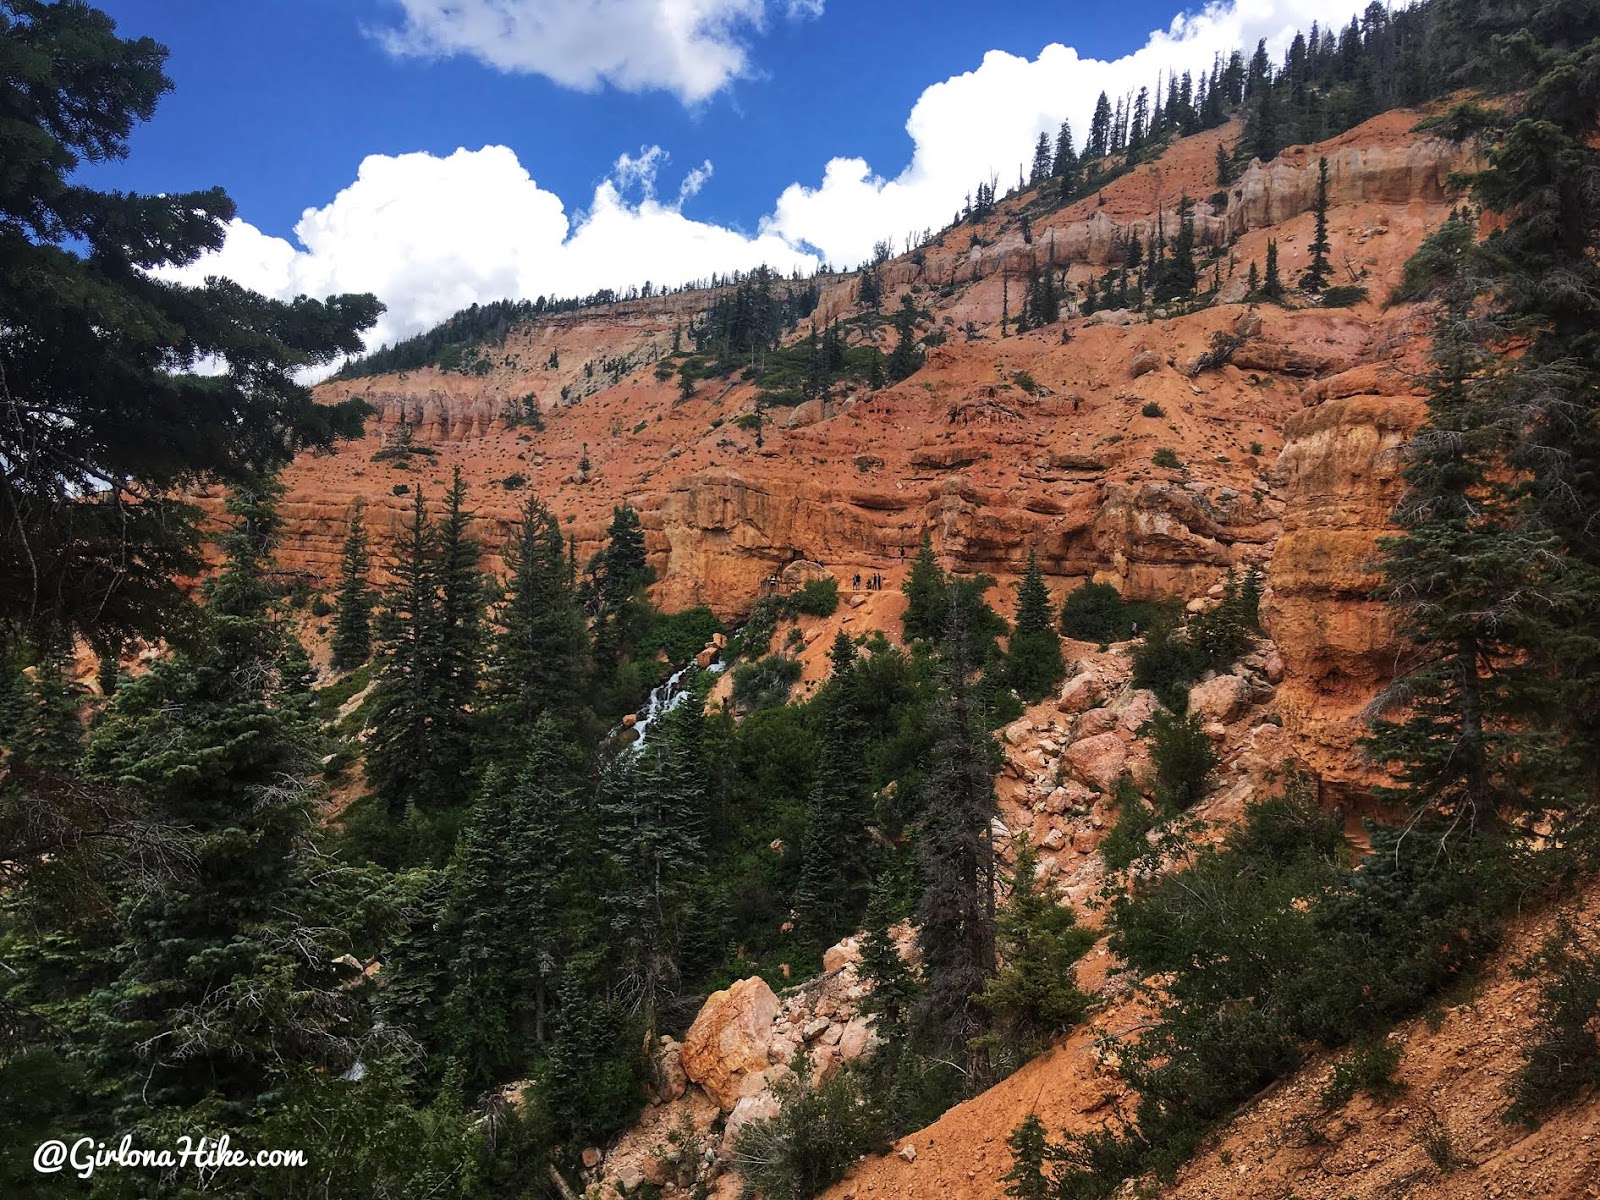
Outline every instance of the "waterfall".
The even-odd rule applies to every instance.
[[[687,678],[700,669],[692,662],[673,673],[651,691],[646,703],[639,712],[633,728],[636,738],[632,748],[637,751],[645,744],[648,728],[655,720],[673,709],[688,695]],[[724,668],[724,663],[717,661],[703,669],[712,674],[720,673]]]

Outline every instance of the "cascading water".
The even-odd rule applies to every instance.
[[[646,703],[639,712],[633,730],[636,736],[632,748],[636,750],[644,745],[649,727],[654,721],[674,708],[689,694],[687,679],[701,669],[691,663],[676,671],[651,691]],[[704,668],[708,673],[719,674],[724,668],[724,663],[717,661]]]

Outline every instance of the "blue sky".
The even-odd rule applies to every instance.
[[[1008,182],[1036,136],[1068,116],[1081,131],[1098,90],[1127,91],[1173,67],[1204,67],[1214,54],[1263,35],[1276,42],[1315,18],[1347,21],[1355,0],[1238,0],[1195,11],[1182,25],[1173,0],[1125,0],[1119,5],[1010,2],[985,6],[946,0],[310,0],[198,3],[193,0],[100,0],[125,35],[148,35],[169,46],[174,91],[133,139],[130,158],[86,172],[97,185],[152,191],[223,185],[237,201],[241,220],[222,255],[202,267],[274,294],[373,289],[392,309],[375,336],[382,341],[428,326],[464,303],[512,294],[575,293],[649,279],[668,283],[765,261],[803,269],[822,258],[853,265],[877,239],[943,223],[972,184],[993,170]],[[680,196],[683,179],[709,161],[712,169]]]

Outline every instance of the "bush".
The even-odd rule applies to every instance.
[[[1164,410],[1156,401],[1147,401],[1143,406],[1141,410],[1143,416],[1149,418],[1158,418],[1166,416]]]
[[[410,490],[409,484],[399,483],[392,486],[392,494],[396,496],[403,496],[409,494]]]
[[[723,631],[723,625],[708,607],[700,606],[674,613],[652,613],[647,628],[638,641],[637,652],[640,657],[651,657],[663,652],[674,665],[686,662],[710,642],[715,634]]]
[[[1374,1039],[1360,1045],[1335,1063],[1331,1080],[1324,1089],[1320,1100],[1326,1109],[1340,1109],[1351,1100],[1357,1091],[1364,1091],[1375,1100],[1385,1102],[1397,1096],[1403,1087],[1393,1077],[1402,1057],[1402,1048],[1384,1039]]]
[[[1151,755],[1156,771],[1155,790],[1162,803],[1172,809],[1183,810],[1191,806],[1203,796],[1207,781],[1218,762],[1217,756],[1197,716],[1180,716],[1170,712],[1157,712],[1152,719],[1153,737]]]
[[[831,575],[806,578],[801,590],[792,597],[795,612],[821,617],[831,616],[838,609],[839,597],[837,581]]]
[[[1107,869],[1111,871],[1124,871],[1151,849],[1146,836],[1159,822],[1159,815],[1142,797],[1130,778],[1124,774],[1118,781],[1116,789],[1117,823],[1101,842],[1100,851]]]
[[[1084,583],[1069,594],[1062,608],[1060,624],[1063,634],[1074,639],[1102,644],[1125,640],[1157,623],[1161,614],[1161,607],[1151,602],[1125,602],[1112,584]]]
[[[1323,293],[1322,304],[1324,308],[1344,308],[1351,307],[1367,299],[1368,291],[1364,286],[1348,285],[1340,285],[1327,288]]]
[[[1600,991],[1600,944],[1585,943],[1571,923],[1564,921],[1533,956],[1518,964],[1514,971],[1519,979],[1539,981],[1536,1017],[1530,1040],[1523,1052],[1524,1063],[1508,1088],[1513,1104],[1507,1118],[1533,1124],[1572,1099],[1586,1086],[1600,1084]]]
[[[1135,687],[1152,690],[1167,708],[1176,712],[1186,709],[1189,688],[1203,670],[1202,659],[1173,622],[1164,621],[1150,631],[1132,655],[1132,680]]]
[[[1168,469],[1182,470],[1182,464],[1175,452],[1169,448],[1163,447],[1158,449],[1152,454],[1151,461],[1156,466]]]
[[[507,490],[515,490],[526,486],[528,481],[526,476],[520,473],[514,473],[505,477],[502,481],[502,486]]]
[[[732,698],[735,705],[748,712],[782,705],[787,702],[790,692],[802,673],[802,664],[797,660],[778,655],[769,655],[753,663],[743,664],[734,670],[732,686]]]
[[[765,1200],[807,1200],[838,1180],[855,1161],[882,1141],[882,1114],[861,1086],[854,1071],[847,1069],[824,1083],[814,1086],[809,1076],[809,1058],[798,1052],[794,1060],[795,1077],[778,1084],[780,1108],[776,1117],[747,1123],[736,1135],[734,1157],[741,1175]]]

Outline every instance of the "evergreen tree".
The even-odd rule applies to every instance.
[[[370,701],[369,736],[366,746],[366,771],[370,783],[394,822],[400,821],[412,805],[427,806],[455,783],[440,779],[440,748],[438,739],[440,691],[436,679],[441,650],[437,535],[429,515],[421,487],[413,495],[412,515],[390,569],[393,582],[386,595],[380,626],[383,635],[379,671]]]
[[[653,1031],[660,1004],[674,992],[679,978],[680,951],[693,914],[692,900],[705,864],[706,768],[703,759],[703,693],[695,692],[655,721],[648,741],[635,753],[627,753],[608,768],[601,782],[602,844],[614,870],[614,885],[604,902],[622,961],[620,982],[625,999]]]
[[[1381,700],[1404,709],[1400,719],[1377,719],[1367,747],[1377,760],[1398,764],[1401,796],[1418,810],[1439,810],[1487,824],[1542,792],[1540,776],[1557,776],[1568,759],[1554,724],[1535,717],[1550,700],[1539,664],[1523,652],[1546,638],[1546,601],[1540,598],[1541,563],[1559,555],[1559,544],[1551,532],[1527,527],[1518,514],[1515,491],[1503,476],[1503,464],[1519,433],[1503,383],[1494,375],[1482,328],[1473,320],[1471,289],[1457,285],[1438,317],[1429,390],[1429,417],[1410,445],[1406,496],[1392,518],[1403,534],[1380,541],[1386,596],[1401,615],[1401,627],[1415,654]]]
[[[1112,118],[1112,110],[1107,94],[1103,91],[1099,94],[1091,120],[1089,135],[1084,152],[1084,157],[1090,159],[1104,159],[1109,152]]]
[[[1045,1170],[1052,1157],[1052,1148],[1047,1139],[1046,1128],[1036,1113],[1030,1112],[1020,1125],[1007,1137],[1012,1156],[1012,1165],[1001,1180],[1006,1184],[1005,1194],[1015,1200],[1050,1200],[1055,1194],[1054,1184]]]
[[[1328,160],[1324,156],[1319,159],[1317,194],[1315,204],[1315,223],[1313,240],[1307,247],[1312,259],[1302,277],[1301,285],[1306,291],[1316,294],[1323,290],[1332,274],[1332,268],[1327,257],[1331,247],[1328,238]]]
[[[638,512],[629,503],[614,507],[612,519],[606,531],[607,545],[602,554],[599,573],[599,595],[606,609],[615,612],[653,580],[653,573],[647,563],[643,533]]]
[[[1192,295],[1196,287],[1197,277],[1193,258],[1195,244],[1194,203],[1185,193],[1178,202],[1179,230],[1171,246],[1170,256],[1163,260],[1157,272],[1153,291],[1156,301],[1167,301]]]
[[[930,533],[925,532],[918,554],[901,588],[908,601],[902,618],[905,637],[909,640],[935,641],[942,629],[948,610],[948,581],[934,554]]]
[[[371,295],[275,302],[219,277],[197,285],[176,282],[170,272],[221,246],[236,207],[221,189],[155,194],[95,190],[82,165],[123,159],[135,128],[150,118],[172,82],[164,72],[167,50],[148,38],[120,38],[111,17],[85,3],[47,4],[18,0],[0,15],[7,65],[0,116],[8,130],[0,207],[6,249],[0,261],[0,372],[12,416],[0,429],[0,631],[27,633],[36,643],[81,638],[99,649],[127,634],[152,642],[185,634],[191,602],[183,582],[201,573],[199,510],[183,499],[191,485],[208,479],[245,487],[305,449],[326,448],[361,431],[362,402],[318,403],[299,374],[361,350],[361,335],[383,310]],[[221,372],[195,370],[210,360],[223,364]]]
[[[1079,185],[1079,168],[1078,157],[1074,147],[1070,123],[1064,120],[1061,125],[1057,136],[1052,164],[1052,174],[1058,182],[1058,195],[1061,202],[1065,203],[1077,193]]]
[[[65,648],[49,648],[41,652],[31,679],[21,691],[20,720],[15,733],[8,741],[16,764],[38,772],[68,773],[79,759],[83,748],[83,729],[78,716],[81,691],[68,675],[68,656]]]
[[[1219,139],[1216,150],[1216,181],[1219,188],[1227,188],[1233,181],[1233,163],[1223,141]]]
[[[1270,238],[1267,245],[1265,274],[1262,284],[1262,293],[1273,300],[1281,298],[1283,292],[1278,261],[1278,250],[1276,241]]]
[[[575,729],[583,729],[579,698],[585,694],[588,681],[588,640],[584,620],[570,574],[561,529],[555,516],[537,496],[527,498],[522,519],[503,555],[507,567],[506,594],[495,615],[499,631],[494,639],[486,680],[487,704],[500,737],[517,740],[542,716],[550,713]]]
[[[917,845],[925,884],[915,912],[926,984],[918,1005],[917,1022],[931,1042],[948,1051],[966,1052],[969,1088],[982,1087],[988,1078],[987,1054],[974,1042],[982,1027],[979,999],[995,969],[995,899],[996,865],[991,826],[997,810],[994,787],[994,747],[978,692],[971,682],[964,614],[953,593],[947,611],[939,696],[930,721],[934,741],[926,769],[924,818]]]
[[[907,378],[920,368],[922,357],[916,346],[915,322],[917,315],[915,305],[910,296],[902,296],[901,308],[894,319],[898,334],[897,343],[887,362],[886,371],[891,382],[898,382]]]
[[[189,829],[188,855],[176,873],[132,887],[122,907],[115,982],[94,998],[94,1062],[125,1121],[202,1104],[208,1119],[239,1126],[301,1069],[345,1069],[362,1025],[334,960],[342,951],[337,913],[350,903],[350,875],[318,860],[312,848],[315,750],[291,668],[285,681],[280,635],[270,619],[266,570],[277,525],[275,484],[232,495],[221,571],[204,589],[203,628],[194,648],[163,660],[122,688],[87,749],[85,771],[94,782],[139,790],[156,816]]]
[[[1036,144],[1029,183],[1031,187],[1039,187],[1051,176],[1052,158],[1050,141],[1046,133],[1041,132]]]
[[[866,738],[856,675],[856,650],[848,635],[840,629],[830,651],[832,674],[816,701],[821,713],[822,737],[815,778],[807,801],[800,884],[795,907],[817,943],[825,946],[856,927],[864,907],[871,878],[871,842],[866,830],[870,815],[867,781],[863,774],[861,750]]]
[[[357,499],[342,552],[340,586],[336,597],[334,630],[331,640],[331,665],[335,671],[350,670],[367,662],[371,654],[371,614],[373,606],[372,590],[367,579],[370,564],[367,540],[363,521],[364,503]]]
[[[1034,551],[1030,550],[1028,566],[1019,588],[1016,620],[1007,651],[1007,676],[1011,686],[1028,702],[1039,701],[1057,686],[1066,674],[1053,619],[1050,598]]]
[[[1038,856],[1024,833],[1019,839],[1008,894],[995,919],[996,940],[1002,965],[986,986],[980,1001],[994,1026],[989,1037],[1029,1058],[1052,1039],[1081,1021],[1087,1012],[1088,1000],[1074,984],[1074,963],[1093,943],[1093,934],[1077,929],[1071,907],[1065,907],[1055,883],[1037,880]]]

